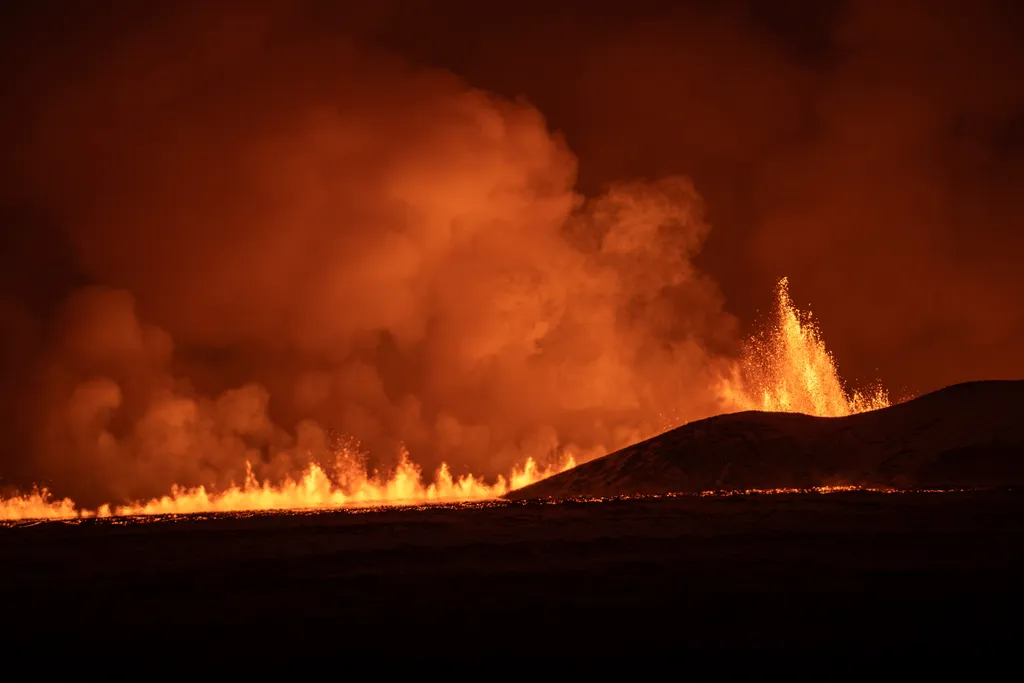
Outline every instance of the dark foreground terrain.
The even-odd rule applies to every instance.
[[[1024,379],[961,383],[884,409],[838,418],[822,418],[790,413],[748,412],[721,415],[693,422],[510,493],[511,499],[589,497],[688,492],[853,485],[868,488],[970,488],[1024,485]]]
[[[659,649],[672,652],[707,646],[746,650],[826,648],[862,654],[875,649],[1017,647],[1024,596],[1024,492],[1008,491],[888,494],[867,492],[643,499],[561,503],[517,502],[447,508],[25,524],[0,528],[0,566],[7,654],[22,652],[31,643],[60,643],[60,650],[85,647],[97,656],[153,648],[174,650],[177,667],[205,654],[226,663],[317,655],[335,659],[341,651],[420,653],[432,658],[494,652],[515,658]]]

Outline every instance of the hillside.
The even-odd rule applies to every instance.
[[[795,488],[843,484],[873,487],[918,488],[984,487],[1024,484],[1024,380],[971,382],[952,386],[885,409],[839,418],[820,418],[790,413],[744,412],[717,416],[688,424],[508,494],[509,499],[588,496],[598,497],[720,490]]]

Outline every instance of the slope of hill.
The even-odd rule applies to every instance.
[[[746,412],[722,415],[693,422],[508,494],[509,499],[675,493],[726,489],[731,490],[850,485],[903,488],[943,488],[1024,485],[1024,380],[973,382],[955,385],[888,408],[839,418],[820,418],[791,413]]]

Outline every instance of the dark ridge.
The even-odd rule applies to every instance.
[[[712,490],[799,488],[839,485],[909,489],[996,487],[1024,484],[1024,380],[996,380],[961,383],[885,409],[839,418],[820,418],[794,413],[745,412],[721,415],[685,425],[508,494],[509,499],[600,497],[642,494],[691,493]]]

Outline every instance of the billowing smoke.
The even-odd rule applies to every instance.
[[[586,3],[568,9],[526,0],[505,14],[451,0],[356,3],[308,2],[102,3],[110,11],[40,0],[3,22],[0,175],[3,266],[0,270],[0,422],[5,432],[0,481],[45,483],[83,504],[163,493],[171,482],[218,485],[240,480],[247,458],[266,477],[281,476],[352,436],[385,467],[403,445],[426,470],[445,460],[456,470],[494,476],[529,454],[542,460],[568,448],[581,459],[720,408],[713,386],[781,276],[788,275],[797,305],[810,304],[848,380],[881,379],[899,397],[958,381],[1024,374],[1021,204],[1024,101],[1020,3],[858,0]]]
[[[589,3],[583,12],[526,9],[493,39],[445,53],[424,39],[421,54],[455,63],[473,82],[505,92],[527,91],[554,126],[566,129],[570,146],[580,159],[580,187],[590,194],[614,178],[687,173],[705,199],[714,228],[698,261],[720,284],[730,310],[749,326],[765,308],[767,293],[780,276],[789,276],[795,303],[812,307],[848,380],[880,378],[898,394],[931,391],[961,380],[1024,377],[1024,281],[1018,270],[1024,256],[1024,98],[1024,4],[1010,0],[724,0],[720,2],[639,0],[629,3]],[[424,13],[404,33],[445,30]],[[462,26],[444,35],[451,45]]]
[[[414,68],[369,47],[326,42],[288,22],[293,14],[246,14],[247,22],[204,10],[106,47],[73,82],[46,97],[28,147],[30,193],[57,213],[89,282],[61,303],[29,395],[31,475],[83,503],[165,493],[171,484],[222,486],[242,480],[248,460],[262,477],[279,477],[327,454],[338,436],[353,437],[384,466],[405,446],[419,464],[494,475],[531,456],[543,462],[569,449],[582,459],[634,441],[675,422],[716,411],[712,386],[719,369],[708,345],[729,345],[735,327],[716,288],[691,263],[709,232],[700,197],[685,177],[616,184],[589,200],[575,193],[576,159],[535,108],[473,89],[448,72]]]

